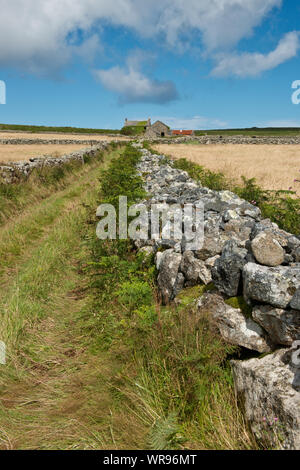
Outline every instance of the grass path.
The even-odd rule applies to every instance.
[[[93,166],[80,175],[64,190],[52,195],[3,228],[0,233],[0,250],[2,267],[0,309],[1,320],[0,337],[7,345],[7,365],[0,368],[0,449],[62,449],[115,447],[116,443],[112,428],[113,415],[112,408],[114,398],[109,392],[109,379],[123,366],[117,361],[94,354],[90,349],[88,331],[83,332],[82,323],[85,310],[88,306],[89,298],[85,290],[85,277],[80,268],[86,259],[86,249],[82,239],[85,224],[90,208],[95,208],[97,203],[99,169]],[[122,436],[121,428],[118,436]]]

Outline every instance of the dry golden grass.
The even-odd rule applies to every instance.
[[[0,162],[6,162],[15,161],[28,160],[33,157],[37,157],[43,155],[48,155],[54,157],[58,157],[72,152],[87,147],[87,145],[81,144],[73,144],[59,145],[53,144],[47,145],[43,144],[25,145],[0,145]]]
[[[242,175],[247,178],[251,178],[255,177],[258,183],[265,189],[286,190],[291,187],[300,195],[300,147],[295,145],[221,145],[162,144],[154,146],[156,150],[177,159],[184,158],[203,166],[213,171],[219,171],[224,173],[228,177],[239,182]],[[299,182],[293,182],[296,178]]]
[[[63,140],[89,140],[106,141],[110,141],[118,139],[128,140],[128,137],[122,137],[114,136],[116,137],[102,135],[80,134],[73,134],[51,133],[37,133],[15,132],[0,132],[0,139],[32,139]]]

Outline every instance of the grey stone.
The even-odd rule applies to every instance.
[[[252,314],[253,319],[257,321],[269,334],[275,344],[280,344],[288,346],[292,345],[295,340],[300,339],[300,312],[295,310],[285,310],[265,305],[254,306]]]
[[[285,253],[278,241],[274,238],[270,232],[262,232],[255,237],[252,241],[251,245],[252,251],[256,259],[260,264],[268,266],[278,266],[284,262]]]
[[[175,298],[180,292],[184,287],[185,281],[184,275],[182,273],[178,273],[176,280],[176,281],[173,292],[173,298]]]
[[[284,359],[287,350],[279,350],[272,354],[268,355],[261,359],[252,359],[244,361],[231,361],[233,371],[235,387],[238,398],[244,409],[246,419],[255,435],[259,440],[263,441],[266,446],[275,448],[291,450],[300,450],[300,393],[295,389],[294,384],[299,371],[292,369],[290,365],[286,363]]]
[[[294,252],[295,260],[296,262],[300,262],[300,247],[299,247],[297,248],[296,248]]]
[[[152,255],[155,251],[155,250],[154,246],[146,246],[142,247],[139,251],[139,253],[141,253],[147,258],[151,256],[152,256]]]
[[[185,277],[187,287],[188,286],[193,286],[200,283],[209,284],[212,280],[210,271],[206,266],[204,262],[194,257],[193,251],[186,251],[183,255],[181,264],[180,269]]]
[[[205,264],[211,271],[211,269],[215,264],[216,260],[220,258],[220,255],[216,255],[216,256],[209,258],[205,260]]]
[[[202,260],[205,260],[220,254],[226,241],[227,240],[222,240],[219,234],[217,233],[210,233],[204,235],[204,240],[202,248],[196,251],[195,252],[196,257]]]
[[[220,291],[231,297],[237,296],[239,292],[242,269],[246,262],[247,250],[239,247],[235,241],[230,241],[226,243],[221,256],[217,259],[213,268],[212,269],[212,278],[215,285]]]
[[[300,310],[300,288],[298,288],[293,297],[290,304],[291,308],[298,310]],[[300,316],[300,313],[299,314]]]
[[[231,233],[233,237],[243,241],[249,240],[252,229],[250,225],[247,221],[245,222],[241,219],[232,219],[224,225],[224,229],[225,233],[229,234]]]
[[[160,268],[161,263],[163,258],[163,252],[157,252],[155,257],[155,261],[157,270],[161,269]]]
[[[246,299],[250,299],[269,304],[275,307],[284,308],[288,307],[300,284],[300,269],[298,268],[281,266],[277,267],[269,267],[258,265],[254,263],[247,263],[243,269],[244,291],[244,296]]]
[[[182,259],[182,254],[176,253],[171,249],[165,251],[162,256],[160,262],[158,280],[158,285],[162,300],[163,304],[168,304],[175,296],[178,289],[178,283],[177,281],[180,264]]]
[[[292,252],[298,250],[296,249],[300,249],[300,241],[297,237],[293,236],[289,236],[287,242],[288,249]]]
[[[235,345],[242,346],[251,350],[257,351],[261,353],[270,352],[271,348],[266,338],[266,335],[261,327],[250,318],[246,318],[240,309],[236,309],[226,304],[220,295],[211,293],[207,293],[199,299],[198,308],[203,311],[210,312],[217,326],[222,337],[228,342]]]

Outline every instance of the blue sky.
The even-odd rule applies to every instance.
[[[0,122],[4,123],[111,128],[120,128],[125,118],[134,119],[161,119],[173,127],[202,129],[232,127],[271,126],[300,126],[300,107],[291,102],[293,80],[300,80],[300,4],[292,0],[161,0],[157,2],[150,0],[45,0],[0,0],[0,80],[5,81],[7,90],[6,105],[0,105]]]

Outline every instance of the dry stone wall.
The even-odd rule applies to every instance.
[[[33,138],[19,138],[8,138],[4,139],[4,138],[0,139],[0,145],[35,145],[39,144],[48,145],[67,145],[71,144],[94,145],[99,145],[99,140],[91,138],[87,139],[63,139],[58,137],[57,139]],[[122,137],[121,135],[112,135],[116,139]]]
[[[98,141],[96,145],[73,152],[59,157],[43,156],[31,158],[27,161],[8,162],[2,165],[0,164],[0,184],[11,184],[16,183],[27,178],[32,172],[36,168],[60,166],[72,161],[83,161],[84,156],[93,157],[97,155],[100,150],[104,150],[108,148],[110,144],[109,142],[100,142]]]
[[[176,144],[185,143],[196,142],[203,145],[206,144],[217,144],[221,145],[232,144],[262,145],[300,145],[300,136],[280,136],[276,137],[268,136],[244,136],[240,135],[230,136],[208,135],[204,136],[190,136],[171,138],[158,138],[148,139],[155,143],[163,143]]]
[[[191,250],[186,239],[139,240],[135,242],[138,248],[144,252],[154,254],[158,273],[158,286],[162,302],[166,304],[173,300],[183,288],[201,284],[210,285],[210,289],[196,301],[199,312],[209,312],[222,337],[229,342],[252,351],[253,359],[242,361],[232,361],[236,391],[244,407],[245,415],[258,439],[266,440],[273,446],[286,449],[300,449],[300,267],[300,237],[284,231],[267,219],[262,219],[260,209],[228,191],[213,191],[192,180],[186,172],[177,169],[162,155],[153,155],[139,144],[132,144],[141,150],[142,157],[138,167],[139,174],[145,179],[145,188],[150,197],[143,203],[149,206],[154,203],[161,203],[172,204],[196,204],[200,201],[204,206],[204,242],[201,248]]]

